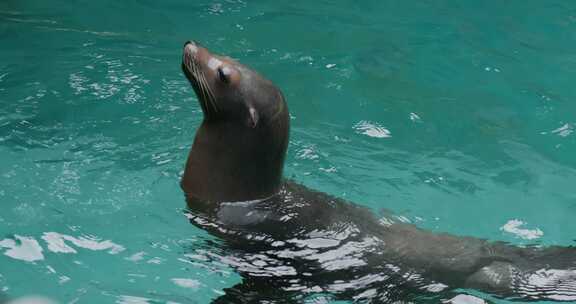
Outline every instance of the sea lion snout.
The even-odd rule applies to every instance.
[[[185,42],[184,47],[185,51],[189,52],[193,54],[197,52],[198,51],[198,47],[202,46],[197,42],[193,40],[188,40],[190,41]]]
[[[195,60],[197,55],[199,51],[199,45],[197,42],[193,41],[187,41],[184,45],[184,51],[183,51],[185,59],[191,60]]]
[[[184,47],[185,47],[189,44],[191,44],[197,46],[201,44],[195,40],[189,40],[184,43]]]
[[[187,44],[185,48],[186,53],[190,55],[195,55],[198,51],[198,47],[196,45],[192,44]]]

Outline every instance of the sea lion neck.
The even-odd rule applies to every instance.
[[[231,123],[204,121],[197,131],[193,145],[188,157],[184,174],[182,178],[181,185],[187,197],[192,200],[213,203],[255,200],[272,196],[279,191],[282,180],[282,172],[288,137],[287,127],[281,121],[275,123],[276,125],[261,126],[256,129],[251,129]]]

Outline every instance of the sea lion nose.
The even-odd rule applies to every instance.
[[[201,45],[198,41],[194,40],[189,40],[187,41],[186,41],[184,45],[185,47],[190,44],[191,45],[198,47],[202,46]]]
[[[200,45],[199,43],[193,40],[192,40],[185,42],[184,47],[185,51],[191,54],[195,54],[198,50],[198,48]]]

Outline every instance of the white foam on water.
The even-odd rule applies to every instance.
[[[513,234],[520,238],[524,239],[529,240],[537,239],[542,237],[544,233],[539,228],[531,229],[519,228],[522,226],[526,224],[526,223],[517,219],[510,220],[504,225],[500,229],[500,230]]]
[[[39,261],[44,259],[43,250],[37,241],[32,237],[30,237],[15,235],[15,239],[4,239],[0,241],[0,247],[7,248],[7,250],[3,254],[7,256],[16,259],[29,262]]]
[[[77,253],[77,251],[66,243],[67,241],[78,247],[96,251],[107,250],[111,254],[116,254],[125,250],[123,246],[117,244],[109,240],[104,240],[102,241],[96,238],[91,238],[83,236],[79,237],[75,237],[55,232],[47,232],[43,234],[42,239],[48,243],[48,250],[55,253]]]
[[[181,278],[175,278],[171,279],[171,281],[178,286],[185,288],[194,289],[198,289],[201,285],[201,283],[199,281],[191,279]]]
[[[361,121],[356,124],[355,124],[353,128],[355,129],[357,133],[365,135],[370,137],[377,138],[388,138],[392,136],[390,131],[386,128],[376,123],[367,121]]]

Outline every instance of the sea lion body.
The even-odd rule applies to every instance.
[[[203,204],[189,201],[190,211],[188,215],[192,223],[225,241],[227,254],[217,257],[217,261],[225,263],[234,268],[243,276],[243,282],[229,289],[216,303],[250,303],[265,300],[293,299],[295,304],[308,295],[328,291],[333,299],[355,300],[376,303],[392,303],[399,300],[419,302],[419,297],[434,302],[456,297],[455,288],[468,288],[491,293],[497,296],[518,299],[555,299],[573,300],[576,296],[575,250],[571,248],[518,248],[504,243],[440,233],[433,233],[399,221],[392,215],[377,218],[370,210],[318,191],[312,190],[291,181],[285,181],[277,195],[266,199],[243,202],[227,202],[205,208]]]
[[[448,298],[458,288],[470,288],[492,293],[498,296],[529,299],[576,300],[576,249],[569,247],[535,248],[521,248],[475,238],[432,233],[412,225],[393,221],[392,217],[377,218],[367,209],[281,178],[289,131],[289,113],[282,94],[272,83],[247,67],[232,60],[217,56],[195,43],[187,43],[184,48],[183,69],[195,90],[205,115],[192,147],[181,184],[186,195],[191,222],[225,240],[232,256],[222,257],[243,276],[243,281],[217,300],[222,303],[256,303],[262,300],[281,302],[301,301],[305,295],[324,292],[338,298],[379,303],[422,298]]]

